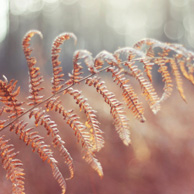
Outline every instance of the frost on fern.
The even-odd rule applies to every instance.
[[[19,101],[20,90],[20,86],[17,86],[17,80],[8,80],[3,74],[0,83],[0,130],[2,134],[0,137],[0,154],[2,161],[2,165],[7,173],[7,177],[12,183],[12,193],[24,193],[24,184],[25,180],[22,165],[22,161],[16,159],[16,153],[12,144],[8,144],[7,133],[3,134],[4,131],[9,130],[15,133],[16,137],[32,148],[32,152],[37,152],[40,158],[48,163],[52,173],[61,188],[62,193],[66,193],[66,179],[72,179],[74,175],[74,168],[73,159],[65,145],[64,139],[61,134],[61,130],[67,130],[57,123],[56,117],[50,114],[52,110],[74,132],[77,142],[81,144],[83,158],[97,173],[102,178],[103,172],[102,166],[96,155],[106,144],[103,135],[105,132],[105,126],[101,125],[98,117],[98,113],[92,108],[93,106],[85,96],[78,84],[83,83],[89,90],[93,86],[109,107],[115,129],[122,142],[126,145],[131,144],[130,131],[130,122],[126,115],[126,109],[129,109],[133,117],[142,122],[146,121],[144,114],[145,110],[143,105],[136,90],[136,85],[132,85],[131,79],[136,78],[136,84],[141,87],[142,93],[149,105],[151,110],[156,114],[161,108],[161,103],[168,99],[172,95],[173,85],[175,85],[183,100],[186,101],[182,76],[194,84],[194,53],[188,50],[181,45],[169,43],[165,43],[152,39],[144,39],[139,41],[132,47],[126,47],[118,49],[112,54],[105,50],[100,52],[94,58],[91,52],[84,50],[76,50],[73,55],[72,68],[72,72],[64,72],[58,55],[62,52],[60,46],[67,40],[72,38],[76,44],[78,38],[72,33],[62,33],[53,41],[51,52],[51,57],[53,72],[51,78],[51,91],[47,91],[41,85],[44,80],[35,58],[31,56],[32,50],[30,43],[31,39],[34,35],[38,35],[43,39],[42,33],[36,30],[32,30],[25,35],[23,41],[23,49],[28,68],[29,78],[29,93],[25,102]],[[153,66],[158,66],[158,71],[161,75],[164,86],[162,96],[158,95],[153,84]],[[65,100],[67,95],[71,96],[80,109],[85,115],[85,119],[81,119],[79,114],[73,109],[67,110]],[[119,101],[117,97],[107,86],[104,80],[104,75],[109,76],[112,81],[113,86],[121,90],[123,100]],[[54,151],[58,150],[70,172],[61,172],[58,167],[56,158],[54,158]],[[52,145],[55,149],[45,143],[45,138],[39,134],[39,130],[45,130],[47,131],[47,135],[51,137]],[[83,65],[87,66],[87,71],[85,72]],[[74,88],[76,84],[80,89]],[[64,79],[68,76],[67,80]]]

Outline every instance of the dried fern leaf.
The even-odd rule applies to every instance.
[[[151,56],[151,57],[155,56],[153,55],[153,51],[152,49],[156,47],[161,47],[162,43],[162,42],[159,41],[154,39],[148,38],[144,38],[146,39],[143,39],[139,41],[133,45],[133,48],[140,50],[141,50],[144,45],[149,46],[148,53],[152,53]]]
[[[90,134],[87,130],[86,126],[81,122],[79,121],[79,117],[75,114],[71,112],[73,112],[72,110],[68,111],[65,110],[63,105],[62,105],[60,100],[58,100],[58,97],[57,97],[49,100],[46,104],[47,111],[53,110],[56,112],[60,113],[63,117],[66,122],[74,131],[78,142],[81,142],[83,148],[85,144],[88,145],[87,148],[90,151],[92,151],[92,146],[90,143]]]
[[[93,74],[96,73],[97,73],[97,71],[95,67],[94,66],[94,60],[91,53],[89,51],[85,50],[77,50],[76,52],[75,50],[74,56],[78,59],[76,60],[80,59],[84,59],[84,61],[87,67],[88,67],[88,71]]]
[[[77,83],[81,82],[80,81],[83,77],[84,76],[80,76],[84,73],[81,71],[83,68],[78,61],[79,61],[79,52],[75,52],[73,56],[73,69],[72,74],[69,73],[68,75],[70,79],[70,81],[69,79],[66,83],[67,85],[71,85]]]
[[[12,183],[12,193],[15,194],[22,194],[26,193],[24,191],[24,174],[22,166],[23,166],[22,162],[18,159],[15,158],[17,154],[18,153],[14,152],[14,148],[12,144],[8,144],[8,140],[4,140],[4,136],[0,136],[0,155],[2,159],[2,164],[7,173],[6,174],[7,179],[11,179],[10,180]]]
[[[182,73],[184,77],[188,80],[190,80],[190,77],[188,71],[186,69],[186,61],[177,59],[178,61],[179,66]]]
[[[144,66],[144,71],[146,74],[150,82],[152,83],[153,79],[152,78],[152,69],[154,64],[149,61],[151,60],[147,60],[146,58],[139,61],[144,64],[143,68]]]
[[[107,67],[107,72],[111,72],[112,73],[113,81],[117,83],[123,91],[123,96],[124,100],[126,103],[128,108],[132,110],[133,115],[137,118],[142,122],[146,121],[145,120],[145,118],[143,115],[144,110],[142,104],[143,103],[140,103],[137,96],[134,91],[134,90],[130,84],[128,79],[126,79],[123,73],[124,69],[120,67],[116,58],[110,53],[106,51],[101,51],[95,58],[95,66],[97,70],[101,69],[103,66],[105,61],[107,63],[112,66],[108,68]]]
[[[31,55],[32,50],[30,47],[30,41],[32,37],[36,34],[38,34],[42,39],[42,35],[40,31],[32,30],[34,31],[28,31],[23,40],[23,49],[28,66],[29,72],[30,81],[29,88],[30,96],[28,96],[28,98],[31,102],[28,103],[28,105],[32,106],[42,102],[43,96],[40,96],[39,93],[42,89],[43,91],[43,87],[40,87],[40,86],[43,81],[43,77],[41,76],[40,75],[40,68],[35,66],[36,62],[36,60],[33,56],[32,58]]]
[[[120,69],[121,68],[118,63],[117,59],[113,56],[113,54],[105,50],[102,51],[96,55],[96,57],[94,59],[94,67],[98,70],[102,68],[104,64],[105,61],[107,64],[116,66]]]
[[[40,125],[44,126],[47,131],[47,134],[50,135],[51,135],[52,139],[53,146],[58,148],[60,152],[60,153],[64,158],[65,162],[68,166],[70,173],[70,177],[67,179],[72,179],[74,175],[73,160],[68,151],[65,147],[64,145],[65,143],[61,138],[59,131],[56,124],[53,120],[50,119],[50,116],[45,114],[45,111],[38,108],[36,108],[30,112],[29,118],[32,118],[32,116],[34,117],[36,126]]]
[[[119,85],[123,92],[122,93],[125,103],[126,101],[127,106],[132,112],[135,117],[136,118],[142,122],[146,121],[145,120],[144,114],[144,110],[142,105],[143,104],[139,102],[137,95],[134,91],[134,90],[130,84],[129,85],[129,80],[124,77],[121,70],[119,70],[114,67],[109,67],[107,70],[107,72],[111,72],[112,73],[113,81],[117,83],[117,85]]]
[[[177,51],[177,50],[168,43],[161,42],[157,40],[149,38],[145,38],[147,39],[143,39],[139,41],[133,46],[135,49],[139,49],[140,51],[144,45],[148,47],[146,51],[145,52],[146,56],[152,58],[157,57],[155,56],[166,57],[169,55],[170,51],[178,52]],[[156,48],[158,48],[162,49],[162,52],[154,52],[155,47]]]
[[[119,49],[114,52],[114,55],[118,62],[120,62],[124,63],[126,61],[120,60],[120,56],[121,54],[125,54],[127,59],[127,61],[135,61],[133,62],[137,61],[142,62],[140,63],[144,64],[144,71],[146,72],[147,76],[151,83],[152,81],[152,77],[151,72],[153,65],[154,64],[150,63],[150,60],[147,60],[145,53],[134,48],[128,47],[124,47]],[[132,73],[125,70],[124,69],[124,73],[129,75],[132,76],[133,76]],[[150,57],[151,54],[148,54],[146,55]]]
[[[64,93],[64,94],[67,93],[74,97],[74,98],[79,106],[81,112],[82,108],[85,113],[87,118],[87,123],[90,127],[91,138],[90,136],[92,147],[94,148],[91,150],[95,151],[99,151],[104,145],[104,140],[102,136],[102,132],[103,133],[99,126],[100,123],[98,121],[95,112],[92,108],[87,101],[87,99],[82,96],[80,91],[76,90],[75,90],[72,88],[68,88]]]
[[[170,63],[173,73],[174,74],[177,87],[178,90],[180,95],[185,102],[186,102],[186,98],[184,94],[183,86],[183,82],[178,68],[176,59],[172,59],[171,58]]]
[[[56,93],[58,91],[64,86],[64,84],[60,83],[64,81],[64,74],[60,72],[62,72],[62,67],[58,66],[62,63],[59,60],[59,53],[61,52],[61,48],[59,48],[61,44],[63,44],[64,41],[69,39],[72,38],[73,38],[75,43],[77,42],[77,40],[76,36],[72,33],[63,33],[56,37],[56,38],[53,43],[52,48],[51,54],[52,60],[53,72],[52,83],[53,87],[52,88],[52,93]]]
[[[148,102],[150,107],[154,114],[156,114],[160,109],[159,97],[158,97],[157,93],[156,93],[154,88],[150,82],[143,77],[143,74],[140,69],[139,70],[135,64],[133,63],[128,62],[124,64],[129,68],[132,73],[132,75],[136,78],[140,85],[142,89],[143,93],[143,94]]]
[[[9,117],[10,118],[15,118],[22,114],[24,112],[24,108],[22,108],[23,102],[17,102],[19,101],[15,98],[19,95],[20,91],[20,87],[18,87],[16,88],[17,81],[15,81],[12,79],[9,83],[6,78],[6,80],[0,80],[0,100],[5,106],[3,110],[5,112],[10,114]]]
[[[172,80],[168,71],[168,68],[165,62],[163,63],[158,64],[159,66],[158,72],[162,75],[162,80],[164,83],[165,84],[163,89],[164,91],[160,100],[160,102],[163,102],[164,101],[171,96],[173,88]]]
[[[193,66],[194,60],[194,53],[192,52],[188,52],[188,56],[186,60],[187,63],[188,73],[189,78],[188,81],[189,79],[194,86],[194,64]]]
[[[134,48],[128,47],[122,47],[124,48],[117,49],[114,53],[114,57],[117,59],[119,59],[121,54],[125,54],[128,62],[129,61],[130,61],[137,57],[139,58],[143,58],[145,57],[145,53],[142,53],[144,52],[138,50]]]
[[[78,50],[74,52],[73,59],[73,70],[71,75],[69,72],[70,81],[69,79],[66,83],[67,85],[71,85],[77,83],[81,82],[80,81],[83,77],[79,75],[81,75],[84,73],[80,71],[84,68],[80,65],[82,64],[78,62],[80,59],[84,59],[84,61],[88,68],[89,72],[91,72],[93,74],[97,73],[97,71],[95,67],[94,66],[94,60],[91,53],[89,51],[85,50]]]
[[[73,110],[67,111],[65,110],[64,106],[63,106],[59,96],[55,97],[54,97],[50,99],[50,100],[46,102],[45,107],[47,108],[47,112],[50,111],[54,110],[56,112],[60,113],[63,117],[65,120],[66,118],[69,114],[73,112]]]
[[[72,114],[71,114],[67,116],[66,120],[67,124],[69,124],[74,131],[76,136],[78,140],[78,143],[80,140],[83,150],[83,159],[85,159],[87,163],[91,165],[91,166],[98,174],[101,178],[103,176],[103,172],[102,167],[100,163],[95,157],[94,152],[93,154],[94,149],[93,145],[91,143],[90,137],[91,137],[90,133],[88,133],[86,128],[78,119],[80,118],[76,116],[78,115]]]
[[[103,97],[105,102],[109,105],[111,109],[110,111],[113,117],[114,121],[115,128],[124,144],[127,145],[131,142],[130,137],[129,126],[129,122],[123,109],[122,104],[118,101],[113,93],[108,91],[107,86],[106,88],[105,82],[99,80],[101,79],[95,76],[93,78],[89,78],[86,80],[86,84],[90,85],[88,86],[93,86],[96,88],[97,92],[101,94]]]
[[[62,190],[62,193],[64,194],[66,190],[66,184],[65,180],[63,176],[59,170],[58,165],[57,167],[57,162],[53,156],[53,152],[52,151],[49,147],[43,140],[44,138],[39,135],[37,131],[32,131],[33,128],[27,128],[26,130],[27,123],[24,123],[24,121],[20,121],[10,126],[10,131],[13,131],[18,135],[20,139],[26,143],[26,145],[31,145],[34,153],[36,151],[39,155],[39,157],[44,161],[48,161],[46,162],[50,165],[53,175],[53,176],[57,181]]]
[[[61,103],[61,101],[59,101],[57,97],[49,100],[49,101],[46,105],[47,110],[55,110],[55,111],[60,113],[64,118],[67,124],[73,129],[78,142],[81,142],[82,147],[83,151],[83,157],[86,161],[86,162],[90,164],[93,169],[98,173],[98,175],[102,177],[103,176],[103,172],[102,167],[100,163],[95,157],[93,150],[94,149],[91,143],[90,137],[91,137],[90,133],[88,132],[86,127],[83,123],[79,121],[79,117],[76,114],[72,113],[72,110],[68,111],[66,111]]]

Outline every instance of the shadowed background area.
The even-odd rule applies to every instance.
[[[22,48],[22,39],[26,32],[32,29],[40,30],[44,36],[42,40],[37,36],[32,39],[33,54],[37,60],[45,80],[44,85],[47,89],[46,94],[50,95],[50,76],[52,72],[50,55],[52,42],[56,36],[63,32],[73,32],[79,40],[75,46],[71,40],[62,45],[62,51],[60,58],[66,77],[72,68],[72,56],[74,51],[78,49],[87,49],[95,56],[98,52],[105,50],[112,52],[120,47],[131,46],[140,39],[147,37],[157,39],[161,41],[181,43],[188,49],[193,50],[194,46],[194,0],[160,0],[156,1],[152,0],[76,0],[0,0],[0,62],[1,76],[6,75],[9,80],[13,78],[18,80],[22,88],[21,98],[25,99],[28,94],[28,71]],[[80,148],[71,129],[55,113],[51,116],[56,120],[67,147],[74,160],[75,172],[75,177],[67,182],[67,194],[105,194],[109,193],[114,194],[118,193],[125,194],[172,194],[177,193],[182,194],[194,192],[194,132],[193,127],[194,87],[184,79],[185,94],[187,98],[187,104],[182,101],[178,93],[174,91],[172,96],[162,105],[162,110],[155,116],[144,101],[146,123],[140,123],[128,112],[131,125],[131,134],[132,144],[127,147],[122,143],[114,129],[108,107],[94,90],[90,90],[82,84],[77,88],[83,89],[86,96],[94,109],[98,111],[97,115],[101,124],[101,128],[104,132],[105,146],[96,156],[102,164],[104,171],[104,178],[100,179],[96,173],[81,158]],[[2,132],[10,137],[10,141],[20,153],[18,157],[23,161],[26,175],[26,194],[47,194],[60,193],[60,188],[52,176],[51,170],[46,162],[42,162],[38,155],[31,152],[31,148],[26,146],[23,142],[18,141],[18,137],[7,130]],[[0,166],[0,194],[11,194],[11,182],[5,179],[6,171]],[[68,170],[60,156],[55,153],[61,172],[68,178]],[[106,77],[108,88],[116,93],[117,97],[121,99],[120,90]],[[162,86],[160,78],[155,75],[157,90],[161,94]],[[73,102],[64,97],[64,103],[68,108],[77,107]],[[39,127],[40,133],[46,136],[45,128]],[[49,137],[44,140],[50,144]]]

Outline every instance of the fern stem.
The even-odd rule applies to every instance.
[[[1,127],[0,132],[2,131],[9,126],[14,123],[14,122],[22,117],[33,110],[34,109],[38,107],[48,101],[52,98],[56,96],[56,95],[61,93],[66,90],[75,85],[82,82],[83,81],[84,81],[90,77],[91,77],[103,71],[104,71],[110,67],[111,66],[106,66],[106,67],[100,70],[97,71],[99,72],[95,72],[91,74],[90,74],[87,76],[83,78],[76,83],[74,83],[64,88],[63,88],[50,96],[45,99],[39,103],[35,105],[31,108],[27,110],[17,117],[2,128]]]
[[[41,102],[35,105],[31,108],[27,110],[20,115],[12,121],[10,122],[2,128],[1,127],[0,132],[4,130],[6,128],[12,124],[17,120],[25,115],[34,109],[38,107],[48,101],[52,98],[56,96],[58,94],[59,94],[73,86],[82,82],[83,81],[84,81],[90,77],[91,77],[99,73],[104,71],[110,67],[112,65],[108,65],[110,66],[107,66],[102,69],[98,70],[98,72],[94,72],[83,78],[78,81],[80,82],[73,83],[70,85],[66,87],[61,89],[55,93],[45,99]],[[141,58],[136,58],[131,61],[137,61]],[[173,59],[170,57],[163,57],[165,59]],[[146,58],[151,60],[153,59],[152,57],[148,57]],[[160,59],[161,57],[154,57],[154,59]],[[124,61],[121,63],[125,63],[127,61]]]

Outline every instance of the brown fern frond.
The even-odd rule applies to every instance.
[[[8,180],[9,178],[12,183],[12,193],[15,194],[24,194],[24,175],[26,174],[24,174],[22,166],[23,166],[22,162],[18,159],[15,158],[18,153],[14,152],[14,147],[12,144],[8,144],[8,140],[4,140],[4,136],[1,136],[0,139],[0,155],[2,159],[2,163],[3,167],[6,171],[6,177]]]
[[[102,177],[103,176],[103,172],[102,167],[100,163],[95,157],[94,152],[93,154],[94,148],[92,144],[91,145],[91,140],[90,138],[91,136],[86,127],[83,123],[79,121],[79,117],[76,114],[72,113],[72,110],[68,111],[66,111],[61,103],[61,102],[57,97],[49,100],[45,105],[48,111],[51,110],[55,110],[55,111],[60,113],[64,118],[67,124],[73,129],[78,142],[81,142],[82,147],[83,151],[83,157],[86,161],[86,162],[90,164],[93,169],[98,173],[98,175]]]
[[[185,47],[184,49],[183,45],[175,44],[170,44],[172,48],[173,47],[176,51],[177,53],[174,57],[183,75],[186,79],[190,80],[193,85],[194,83],[194,68],[193,64],[194,60],[194,53],[190,51],[188,51]]]
[[[52,151],[49,147],[43,140],[44,138],[39,135],[37,131],[33,131],[32,132],[33,128],[27,128],[26,130],[27,123],[24,122],[24,121],[20,121],[10,126],[10,131],[14,131],[19,137],[20,139],[26,143],[26,145],[31,145],[34,153],[36,151],[39,155],[39,156],[43,161],[47,161],[50,166],[52,170],[53,176],[57,181],[62,190],[62,193],[64,194],[66,190],[66,184],[65,180],[63,176],[59,170],[58,165],[57,167],[57,162],[53,156],[53,152]]]
[[[114,52],[114,55],[118,62],[123,62],[124,60],[121,61],[120,59],[120,55],[123,54],[127,55],[126,56],[126,60],[129,61],[135,61],[133,62],[137,61],[142,62],[140,63],[144,64],[144,71],[146,72],[147,76],[151,83],[152,81],[152,77],[151,72],[153,65],[154,64],[150,63],[150,60],[147,60],[145,53],[134,48],[128,47],[124,47],[119,49]],[[124,69],[124,73],[129,75],[132,76],[134,76],[130,73],[132,72],[129,72],[125,70]],[[151,57],[151,54],[147,54],[147,56]]]
[[[61,100],[59,100],[60,97],[58,96],[56,97],[51,98],[47,103],[46,101],[45,107],[47,108],[47,112],[51,110],[55,110],[53,111],[57,112],[62,115],[65,120],[67,116],[73,112],[73,110],[66,111],[64,107],[61,103],[62,103]]]
[[[72,75],[70,72],[68,75],[70,79],[70,81],[69,79],[66,83],[67,85],[71,85],[77,83],[81,82],[80,81],[83,77],[84,76],[80,76],[84,73],[80,71],[83,69],[83,68],[78,61],[79,59],[79,52],[75,52],[73,56],[73,66]]]
[[[41,76],[40,75],[40,68],[35,66],[36,62],[36,60],[33,56],[32,58],[31,55],[32,50],[30,47],[30,41],[32,37],[36,34],[38,34],[41,38],[43,37],[40,31],[34,30],[32,31],[28,31],[23,40],[23,49],[28,66],[29,71],[29,75],[30,79],[29,88],[30,96],[28,96],[28,98],[31,102],[28,103],[28,105],[32,106],[42,102],[43,96],[40,96],[39,93],[42,89],[43,91],[43,87],[40,87],[40,86],[43,81],[43,77]]]
[[[142,122],[146,121],[145,120],[145,118],[143,115],[144,110],[142,104],[143,103],[140,103],[137,96],[134,91],[134,90],[130,84],[128,83],[131,82],[127,79],[125,77],[123,73],[123,68],[120,68],[117,60],[112,54],[106,51],[102,51],[96,56],[95,61],[95,65],[96,69],[99,69],[98,66],[99,65],[101,69],[104,64],[104,61],[111,65],[116,66],[114,67],[109,67],[107,70],[107,72],[111,72],[112,73],[113,81],[117,83],[123,91],[123,96],[124,100],[126,103],[128,108],[132,110],[133,115],[137,118]]]
[[[98,70],[102,68],[104,64],[105,61],[107,64],[116,66],[120,69],[122,69],[119,65],[117,60],[113,55],[113,54],[105,50],[103,51],[102,51],[99,53],[98,53],[94,59],[94,67]]]
[[[146,39],[143,39],[139,41],[133,45],[133,48],[140,50],[141,50],[144,45],[151,47],[149,51],[148,52],[148,53],[152,53],[151,56],[152,57],[154,56],[152,48],[153,49],[155,47],[161,47],[162,43],[162,42],[159,41],[154,39],[148,38],[144,38]]]
[[[153,79],[152,78],[152,70],[154,63],[151,63],[150,60],[149,60],[145,58],[145,59],[140,60],[141,63],[144,64],[143,69],[144,67],[144,72],[145,72],[150,82],[152,83]]]
[[[60,72],[62,72],[62,67],[60,67],[58,66],[62,63],[58,60],[59,56],[60,51],[61,53],[61,48],[59,48],[62,43],[66,40],[73,38],[76,45],[77,39],[77,37],[72,33],[63,33],[56,37],[56,38],[53,43],[52,48],[51,54],[52,60],[53,71],[52,84],[52,93],[55,93],[61,89],[61,88],[65,85],[60,83],[64,81],[64,74]]]
[[[91,74],[97,73],[97,71],[95,67],[94,66],[94,60],[91,53],[89,51],[85,50],[78,50],[74,52],[73,59],[73,70],[71,75],[69,72],[70,81],[69,79],[66,83],[67,85],[71,85],[77,83],[81,82],[79,81],[84,77],[80,76],[85,72],[81,72],[81,71],[83,68],[78,61],[81,59],[84,59],[84,61],[88,68],[89,72],[93,73]]]
[[[85,112],[87,119],[87,125],[89,125],[89,127],[91,135],[91,142],[93,147],[93,151],[99,151],[104,145],[104,141],[102,135],[103,132],[102,131],[99,126],[100,123],[98,121],[95,112],[89,104],[88,105],[87,99],[82,96],[80,91],[76,90],[75,90],[72,88],[68,88],[64,93],[64,94],[67,93],[73,96],[80,108],[80,112],[83,108],[84,113]]]
[[[56,112],[60,113],[63,117],[64,120],[66,120],[66,122],[74,131],[78,142],[81,142],[82,147],[85,147],[83,146],[88,145],[87,148],[89,151],[92,151],[92,147],[90,143],[90,134],[87,130],[86,126],[79,121],[79,117],[75,114],[74,114],[72,110],[68,111],[66,111],[63,105],[62,105],[60,100],[59,99],[58,101],[59,97],[55,97],[51,99],[45,104],[47,111],[53,110]]]
[[[15,118],[22,114],[24,112],[24,108],[22,108],[23,102],[17,102],[19,101],[15,98],[19,95],[20,91],[20,87],[18,87],[16,88],[17,81],[15,81],[12,79],[9,83],[7,79],[7,78],[4,77],[5,80],[0,80],[0,101],[6,106],[3,109],[3,111],[10,114],[9,117],[10,118]]]
[[[83,160],[84,158],[86,162],[96,171],[97,171],[98,175],[101,177],[103,177],[103,172],[101,164],[95,157],[94,153],[92,152],[88,152],[85,148],[83,151]]]
[[[173,86],[171,77],[168,71],[168,68],[165,61],[164,63],[160,63],[158,64],[159,66],[158,72],[161,74],[162,78],[162,80],[164,83],[165,84],[163,89],[164,91],[164,93],[163,93],[161,98],[160,101],[161,102],[165,101],[169,96],[170,98],[171,93],[172,95]]]
[[[141,71],[134,63],[126,62],[125,65],[126,66],[129,68],[132,73],[132,75],[136,78],[140,85],[142,89],[143,94],[146,98],[152,111],[156,114],[160,109],[159,97],[158,96],[156,93],[154,88],[150,82],[143,77],[143,73]]]
[[[194,59],[194,53],[190,51],[189,53],[188,51],[188,56],[186,60],[187,64],[188,74],[189,78],[188,81],[189,79],[194,86],[194,65],[193,67]]]
[[[67,125],[68,123],[74,131],[77,138],[78,142],[80,141],[83,149],[83,157],[86,161],[87,163],[91,165],[91,166],[98,174],[101,178],[103,176],[103,172],[102,167],[100,163],[95,157],[94,152],[93,154],[94,148],[94,147],[91,143],[90,137],[91,137],[90,133],[88,132],[86,127],[79,121],[79,117],[76,116],[78,115],[73,114],[69,114],[66,118]]]
[[[190,77],[188,71],[186,69],[186,61],[181,60],[179,61],[178,59],[178,63],[181,71],[184,77],[188,80],[190,80]]]
[[[123,92],[122,93],[125,103],[126,101],[127,106],[132,112],[135,117],[136,118],[142,122],[146,121],[145,120],[144,114],[144,110],[142,105],[143,104],[139,102],[137,95],[132,87],[129,83],[130,81],[127,79],[126,79],[124,75],[123,75],[121,70],[117,69],[114,67],[109,67],[107,70],[107,72],[111,72],[112,73],[113,81],[117,83],[117,85],[119,85]]]
[[[130,61],[137,57],[139,58],[143,58],[145,57],[145,53],[143,53],[143,52],[131,47],[125,47],[123,48],[117,49],[114,53],[114,57],[118,59],[119,59],[121,54],[125,54],[126,56],[127,61]]]
[[[96,73],[97,73],[97,71],[95,67],[94,66],[94,60],[92,56],[92,53],[88,52],[90,51],[84,50],[78,50],[76,51],[75,51],[74,55],[76,58],[76,60],[80,59],[84,59],[84,61],[87,67],[88,67],[88,71],[93,74]]]
[[[65,143],[61,138],[60,134],[59,136],[59,131],[56,124],[53,120],[51,120],[49,115],[46,115],[44,110],[41,110],[38,108],[33,110],[30,113],[29,118],[32,118],[32,115],[35,119],[35,122],[36,126],[40,125],[44,126],[47,131],[47,134],[52,136],[52,140],[53,146],[58,148],[60,152],[60,153],[64,158],[65,163],[67,164],[70,172],[70,176],[68,179],[74,178],[73,177],[74,175],[73,160],[68,151],[65,147],[64,145]]]
[[[110,111],[113,117],[114,121],[115,128],[124,144],[127,145],[131,142],[130,137],[129,126],[129,122],[123,109],[122,104],[118,101],[113,93],[108,91],[108,90],[105,84],[103,83],[106,83],[102,81],[101,82],[99,77],[94,76],[93,78],[89,78],[86,80],[86,84],[90,85],[88,86],[93,86],[96,88],[97,92],[101,94],[103,97],[105,102],[110,105],[111,110]]]
[[[174,74],[177,87],[178,90],[180,95],[185,102],[186,102],[186,100],[183,89],[183,82],[177,65],[177,61],[176,59],[172,59],[171,58],[170,63],[173,73]]]
[[[7,121],[9,120],[7,119],[5,120],[0,120],[0,129],[2,129]],[[3,106],[0,110],[0,116],[3,114],[5,107]]]
[[[170,51],[172,51],[176,53],[178,52],[179,53],[177,49],[174,48],[171,44],[163,42],[161,42],[157,40],[149,38],[145,38],[147,39],[143,39],[139,41],[133,46],[136,49],[140,49],[138,50],[142,49],[143,45],[147,46],[148,47],[145,52],[146,56],[153,58],[157,56],[164,57],[170,56],[169,55]],[[155,47],[156,48],[158,48],[162,49],[162,52],[154,52]]]

